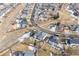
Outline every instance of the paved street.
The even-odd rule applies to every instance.
[[[16,16],[21,14],[21,12],[23,9],[25,5],[24,4],[20,4],[16,6],[11,12],[7,14],[5,18],[2,18],[3,22],[2,20],[2,23],[0,23],[0,54],[3,50],[4,51],[9,48],[13,46],[11,45],[13,45],[18,42],[17,38],[18,38],[24,34],[26,32],[30,31],[32,28],[34,30],[35,29],[46,33],[51,35],[56,34],[56,33],[56,32],[54,32],[50,31],[47,27],[49,24],[57,22],[55,20],[55,22],[51,20],[47,21],[43,23],[43,22],[39,24],[36,22],[35,23],[34,16],[36,4],[31,7],[33,7],[30,11],[29,16],[28,14],[29,18],[28,17],[29,21],[30,19],[29,24],[31,23],[33,27],[30,28],[30,27],[22,29],[11,31],[13,32],[6,32],[12,28],[12,27],[11,23],[15,21],[16,20]],[[60,21],[63,23],[67,23],[65,24],[70,23],[71,23],[71,19],[72,19],[70,15],[68,14],[66,10],[65,11],[61,10],[60,12],[59,10],[60,18],[57,20]],[[60,34],[60,32],[57,32],[57,35],[58,34]],[[61,34],[65,35],[62,33],[61,33]]]

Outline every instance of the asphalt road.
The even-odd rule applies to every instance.
[[[9,13],[5,19],[4,17],[2,24],[0,24],[0,51],[2,51],[9,47],[16,42],[17,42],[17,38],[19,37],[27,31],[28,31],[27,28],[18,30],[8,33],[6,33],[7,29],[8,31],[11,26],[10,23],[12,22],[10,21],[15,21],[16,19],[15,18],[24,7],[24,6],[25,5],[21,4],[17,6],[16,7],[16,8],[12,10],[13,11]],[[47,29],[40,27],[36,22],[35,24],[34,17],[34,16],[36,4],[35,4],[31,14],[30,16],[31,16],[30,20],[32,24],[35,28],[37,30],[38,30],[42,31],[51,35],[55,34],[57,34],[53,32]],[[60,33],[56,33],[58,34]]]

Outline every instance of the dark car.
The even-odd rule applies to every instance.
[[[12,56],[24,56],[24,52],[20,51],[14,51],[16,52],[12,53]]]

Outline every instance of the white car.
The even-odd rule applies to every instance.
[[[27,32],[29,33],[26,33],[19,38],[17,39],[21,42],[25,41],[24,40],[29,38],[30,37],[30,33],[32,32]]]
[[[28,46],[29,50],[36,52],[35,51],[38,49],[32,45],[34,44],[31,44]]]

